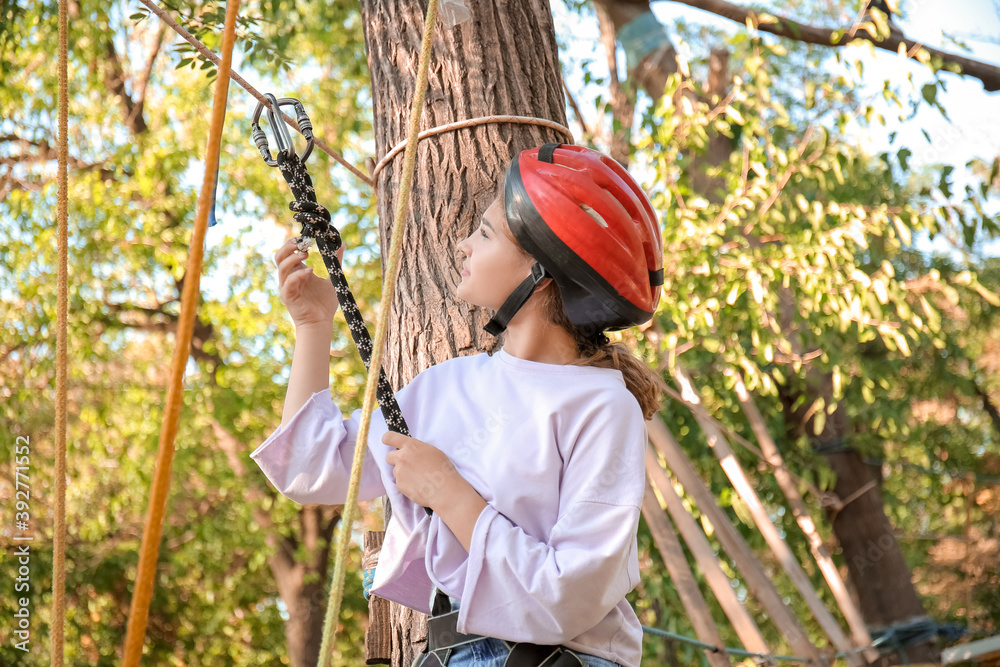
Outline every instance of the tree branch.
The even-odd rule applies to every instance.
[[[179,317],[158,308],[150,308],[128,304],[111,302],[103,300],[108,309],[109,316],[96,316],[95,319],[110,324],[144,331],[169,332],[176,333]],[[205,323],[196,317],[191,343],[190,353],[197,359],[210,362],[216,368],[225,365],[223,360],[218,353],[209,353],[204,350],[204,344],[214,337],[214,326],[210,323]],[[144,316],[139,320],[130,322],[122,318],[114,318],[110,316],[129,312]]]
[[[844,47],[850,42],[844,39],[834,39],[834,29],[803,24],[783,17],[774,17],[776,22],[762,22],[756,12],[723,0],[672,0],[679,3],[709,12],[743,25],[750,19],[757,30],[805,43],[834,47]],[[961,68],[961,74],[977,78],[983,82],[985,90],[992,92],[1000,90],[1000,67],[922,45],[893,30],[888,37],[881,39],[865,32],[856,34],[855,38],[871,42],[875,47],[892,52],[898,52],[901,46],[910,55],[922,48],[933,57],[940,57],[945,64],[954,64]]]
[[[34,154],[26,153],[0,158],[0,164],[9,166],[29,164],[39,162],[53,161],[58,159],[58,150],[51,146],[46,139],[33,140],[12,134],[0,136],[0,142],[19,144],[23,148],[36,148],[38,152]],[[102,180],[112,179],[116,176],[113,171],[105,167],[106,162],[89,163],[71,155],[67,157],[69,167],[77,171],[86,171],[97,170]],[[49,179],[41,182],[42,186],[49,181]]]
[[[112,95],[117,96],[121,105],[125,124],[134,137],[143,134],[148,130],[144,118],[142,101],[136,102],[128,93],[125,85],[127,76],[110,36],[105,43],[105,60],[108,67],[104,74],[105,86]]]
[[[974,390],[981,400],[983,404],[984,409],[989,416],[998,434],[1000,434],[1000,411],[992,401],[987,391],[973,378],[972,382]]]
[[[595,4],[594,8],[598,16],[601,40],[604,47],[609,69],[609,86],[611,94],[612,126],[610,130],[610,156],[627,168],[630,159],[631,147],[630,139],[634,116],[634,100],[623,87],[618,77],[618,66],[616,46],[616,31],[614,21],[603,5]],[[616,132],[614,126],[616,120],[621,130]]]
[[[587,125],[583,115],[574,97],[568,87],[564,78],[563,80],[563,86],[567,99],[577,118],[582,128],[582,139],[585,141],[593,141],[594,133]]]
[[[166,25],[161,23],[156,35],[152,50],[147,60],[146,66],[141,79],[136,89],[136,104],[141,109],[144,105],[147,88],[158,56],[163,43],[166,29]]]

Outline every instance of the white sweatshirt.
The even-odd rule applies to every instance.
[[[462,602],[456,628],[461,632],[540,644],[560,644],[632,667],[640,667],[642,631],[639,620],[624,596],[639,583],[636,535],[644,489],[646,433],[642,412],[618,370],[542,363],[521,359],[503,352],[454,358],[424,370],[396,395],[411,435],[442,450],[489,505],[477,519],[468,553],[446,525],[399,492],[385,456],[392,449],[380,441],[388,429],[379,409],[373,414],[358,500],[388,495],[393,508],[371,592],[428,614],[434,585]],[[345,420],[326,389],[313,395],[288,424],[276,431],[250,455],[281,494],[301,504],[341,504],[345,501],[361,410]]]

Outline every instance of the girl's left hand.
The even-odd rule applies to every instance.
[[[457,486],[465,481],[445,454],[431,444],[389,430],[382,438],[383,443],[395,449],[386,455],[386,462],[394,467],[393,474],[400,492],[417,504],[434,509],[454,495]]]

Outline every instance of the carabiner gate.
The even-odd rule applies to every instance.
[[[292,98],[283,98],[279,100],[272,93],[266,93],[268,120],[274,134],[277,145],[277,152],[272,160],[265,131],[260,127],[260,117],[265,107],[264,103],[258,103],[252,119],[252,137],[266,164],[273,167],[278,165],[277,158],[283,152],[288,158],[296,155],[294,145],[283,117],[280,111],[281,106],[293,106],[296,113],[296,119],[299,130],[307,140],[307,146],[299,159],[304,164],[312,152],[314,141],[311,122],[307,115],[303,106],[299,100]]]

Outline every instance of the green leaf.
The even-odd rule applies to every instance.
[[[922,96],[925,101],[930,104],[936,104],[938,87],[935,83],[929,83],[922,86],[921,91]]]
[[[912,155],[912,151],[908,148],[901,148],[897,153],[897,157],[903,170],[905,171],[909,170],[908,161],[909,157]]]

